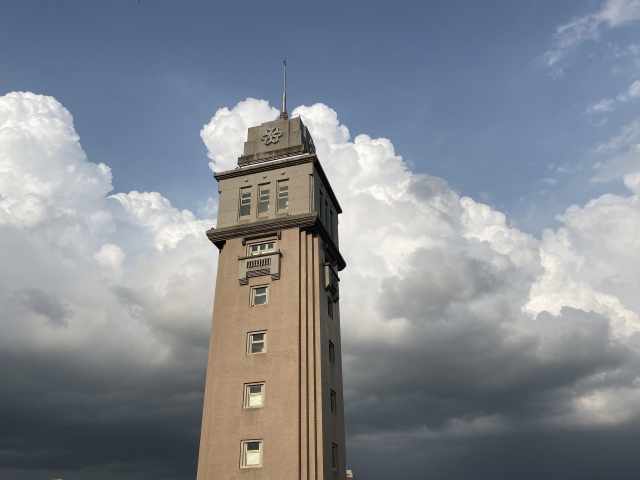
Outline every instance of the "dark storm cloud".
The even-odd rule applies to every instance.
[[[411,439],[400,443],[382,437],[373,448],[372,442],[357,436],[348,445],[348,462],[363,466],[358,472],[359,478],[396,479],[398,470],[402,469],[404,478],[417,479],[450,479],[507,480],[573,479],[590,480],[613,479],[628,480],[636,478],[640,468],[640,458],[637,454],[637,447],[640,443],[640,424],[634,423],[610,428],[585,429],[581,430],[563,429],[540,431],[531,428],[521,431],[491,435],[425,439],[407,432],[405,437]]]
[[[368,475],[376,471],[375,478],[391,478],[393,470],[407,469],[410,478],[539,478],[545,472],[568,472],[590,443],[582,437],[592,436],[593,447],[613,451],[609,441],[626,451],[625,441],[640,437],[640,433],[629,425],[562,427],[558,418],[578,413],[575,401],[580,395],[606,387],[631,387],[636,380],[640,359],[637,353],[615,339],[608,319],[596,313],[565,307],[557,317],[545,312],[532,319],[521,312],[528,295],[526,284],[518,270],[498,271],[490,264],[461,253],[446,253],[436,249],[417,251],[408,262],[413,267],[405,274],[384,278],[377,304],[387,323],[400,320],[403,326],[392,339],[370,338],[361,342],[350,338],[345,368],[350,455],[361,463],[375,450],[373,465],[365,466]],[[609,459],[595,469],[581,467],[565,478],[596,478],[607,470],[618,479],[629,466],[618,467]],[[553,449],[566,451],[565,457]],[[605,460],[601,450],[597,458]]]
[[[0,352],[0,383],[3,393],[0,397],[0,464],[3,469],[14,469],[14,473],[0,471],[0,478],[30,478],[25,471],[49,471],[53,476],[68,479],[93,477],[91,469],[97,469],[102,478],[118,478],[122,474],[139,472],[132,478],[191,478],[195,476],[195,456],[198,446],[206,351],[193,350],[187,355],[182,352],[165,365],[158,366],[146,365],[133,366],[126,360],[111,357],[106,361],[95,361],[82,354],[21,352]],[[118,466],[110,475],[103,468],[109,465]],[[179,357],[190,357],[187,362]]]
[[[502,272],[495,271],[490,264],[469,256],[467,252],[447,253],[439,249],[422,249],[413,254],[410,263],[413,267],[411,274],[401,278],[390,277],[383,280],[381,294],[377,300],[380,311],[386,319],[402,318],[419,323],[440,321],[451,315],[456,316],[455,309],[481,297],[503,291],[510,279]]]
[[[33,288],[27,288],[18,293],[18,297],[22,303],[31,309],[36,313],[43,316],[50,321],[53,325],[60,326],[67,326],[66,319],[73,314],[68,305],[64,304],[56,294],[48,294],[41,289]]]

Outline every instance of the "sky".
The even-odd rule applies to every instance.
[[[278,116],[283,56],[288,60],[288,109],[309,125],[320,159],[344,211],[340,218],[341,249],[348,265],[341,275],[341,310],[348,465],[363,479],[505,480],[635,478],[640,470],[640,256],[640,0],[381,2],[237,2],[173,1],[47,2],[5,0],[0,7],[0,341],[0,479],[186,479],[195,477],[217,254],[203,232],[216,224],[217,192],[213,172],[234,168],[248,128]]]

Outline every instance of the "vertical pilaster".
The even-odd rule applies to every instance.
[[[318,251],[318,237],[308,232],[301,230],[299,240],[300,281],[299,285],[300,301],[299,325],[300,341],[299,353],[300,363],[300,399],[299,403],[300,425],[300,480],[318,480],[324,478],[322,415],[321,343],[320,316],[318,296],[320,286]]]
[[[306,255],[306,288],[307,294],[305,299],[307,315],[307,382],[309,386],[308,391],[308,433],[309,465],[310,479],[318,480],[318,466],[317,455],[318,451],[317,436],[317,417],[316,413],[317,399],[315,348],[315,340],[316,336],[315,323],[316,319],[314,305],[315,301],[314,288],[314,256],[313,241],[312,237],[309,233],[305,232]]]
[[[309,480],[309,424],[308,417],[309,405],[308,401],[309,397],[308,368],[308,329],[307,320],[308,316],[307,305],[307,251],[306,232],[299,231],[298,245],[299,249],[299,339],[299,371],[300,380],[299,391],[300,395],[299,400],[299,424],[300,480]]]
[[[324,420],[322,411],[324,395],[322,385],[322,362],[321,358],[322,350],[321,316],[320,288],[321,282],[320,276],[319,239],[317,235],[309,233],[308,237],[311,244],[312,253],[311,272],[312,295],[309,296],[312,303],[313,329],[313,340],[314,386],[314,397],[316,401],[314,407],[315,442],[316,448],[316,479],[325,479],[324,469],[325,465],[324,458],[324,433],[323,426]]]

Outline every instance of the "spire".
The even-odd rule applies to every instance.
[[[286,57],[283,61],[284,67],[284,85],[282,97],[282,109],[280,115],[280,119],[284,120],[288,119],[288,114],[286,108]]]

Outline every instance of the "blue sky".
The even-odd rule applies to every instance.
[[[623,47],[638,41],[637,29],[625,27],[607,32],[599,42],[587,41],[572,54],[564,75],[555,78],[539,59],[548,49],[556,26],[597,9],[597,2],[405,2],[391,5],[386,2],[329,2],[318,4],[277,2],[269,6],[249,2],[143,1],[98,2],[5,2],[0,22],[1,58],[0,87],[2,91],[26,90],[54,96],[72,111],[85,150],[94,162],[103,161],[113,169],[115,191],[146,190],[162,191],[179,208],[195,209],[214,191],[197,131],[219,107],[233,105],[249,96],[279,103],[282,57],[289,60],[289,105],[324,103],[337,110],[341,121],[353,132],[391,138],[398,152],[418,171],[444,177],[460,194],[478,198],[504,211],[512,222],[539,237],[542,228],[555,225],[552,218],[566,207],[623,186],[589,183],[590,150],[608,139],[634,115],[630,107],[600,127],[584,111],[590,104],[623,91],[635,73],[610,54],[614,44]],[[588,168],[574,174],[554,176],[548,165]],[[554,186],[543,181],[552,177],[558,180]]]
[[[640,468],[640,296],[640,29],[640,0],[373,2],[60,1],[5,1],[0,6],[0,267],[0,473],[2,479],[183,480],[195,476],[217,256],[203,232],[216,224],[218,189],[211,172],[235,168],[248,128],[277,117],[281,92],[282,58],[288,58],[288,109],[309,127],[324,169],[341,204],[340,247],[349,267],[341,272],[340,317],[342,332],[347,461],[365,479],[507,480],[632,478]]]

